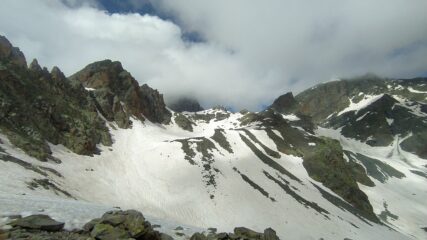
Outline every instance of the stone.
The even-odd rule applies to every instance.
[[[59,231],[63,229],[64,225],[64,223],[56,221],[48,216],[39,214],[40,215],[33,215],[19,219],[13,221],[10,225],[14,227],[18,227],[32,229],[36,229],[48,231]]]
[[[97,218],[95,219],[93,219],[84,225],[83,228],[84,230],[89,232],[93,229],[96,224],[100,223],[101,219]]]
[[[238,236],[243,238],[256,239],[260,239],[262,238],[262,234],[254,231],[248,228],[244,227],[236,227],[234,230],[234,234]]]
[[[207,237],[201,233],[195,232],[197,233],[195,233],[191,236],[190,240],[207,240]]]
[[[227,233],[223,232],[216,234],[216,239],[220,240],[224,240],[229,239],[229,237]]]
[[[183,227],[179,226],[174,229],[176,230],[183,230]]]
[[[112,226],[120,226],[126,229],[129,233],[131,237],[138,237],[142,235],[146,232],[152,231],[151,225],[147,222],[145,220],[144,216],[139,212],[134,210],[130,210],[124,211],[119,210],[117,211],[111,211],[106,213],[101,217],[100,222],[102,224],[108,224]]]
[[[99,223],[95,225],[90,234],[93,237],[100,240],[112,240],[123,239],[127,239],[130,237],[126,230],[120,228],[116,228],[110,225],[106,224]]]
[[[271,228],[268,228],[264,230],[264,240],[279,240],[279,238],[276,233],[276,231]]]
[[[160,240],[173,240],[173,238],[169,235],[164,233],[160,233]]]

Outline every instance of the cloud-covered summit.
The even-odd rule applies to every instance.
[[[183,95],[198,98],[204,106],[222,104],[236,109],[247,108],[254,110],[265,104],[269,104],[274,98],[287,91],[299,91],[316,83],[339,77],[346,77],[371,72],[390,77],[413,77],[427,72],[427,19],[427,1],[381,0],[373,2],[328,0],[320,2],[287,0],[255,1],[162,0],[149,2],[145,0],[127,0],[116,6],[115,1],[77,0],[38,1],[4,0],[0,12],[0,32],[22,49],[29,59],[37,57],[40,63],[49,67],[57,65],[67,74],[72,74],[91,62],[107,58],[121,61],[140,83],[146,83],[164,93],[167,98],[174,98]],[[203,38],[203,42],[188,41],[184,33],[195,32]]]

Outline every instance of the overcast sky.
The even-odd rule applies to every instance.
[[[350,77],[371,72],[382,76],[405,78],[427,75],[427,0],[325,0],[319,1],[297,0],[158,0],[151,2],[142,0],[1,0],[0,17],[0,34],[5,36],[16,46],[20,47],[27,57],[27,62],[36,57],[40,64],[50,68],[56,64],[69,76],[91,62],[108,58],[122,62],[124,67],[141,83],[146,83],[162,92],[168,98],[184,95],[196,97],[206,107],[219,104],[238,109],[258,110],[272,102],[274,98],[288,91],[298,92],[315,84],[342,77]]]

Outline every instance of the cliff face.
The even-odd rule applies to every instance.
[[[285,113],[287,112],[291,112],[295,107],[295,106],[297,103],[294,97],[292,92],[285,93],[287,94],[282,95],[276,99],[270,107],[271,108],[279,112]]]

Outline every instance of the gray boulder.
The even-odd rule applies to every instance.
[[[268,228],[264,230],[264,240],[279,240],[279,238],[276,233],[276,231],[271,228]]]
[[[63,229],[64,225],[64,223],[56,221],[48,216],[46,215],[32,215],[27,217],[21,218],[16,220],[11,223],[11,226],[16,227],[18,227],[30,229],[35,229],[49,231],[59,231]]]
[[[259,233],[252,230],[248,228],[244,227],[236,227],[234,230],[234,234],[239,237],[241,238],[250,239],[262,239],[263,235],[262,233]]]

